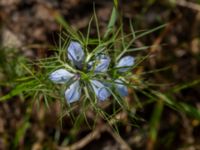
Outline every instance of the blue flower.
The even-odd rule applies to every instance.
[[[97,56],[95,60],[88,63],[89,67],[89,70],[94,70],[95,73],[102,72],[106,72],[108,69],[110,62],[110,57],[106,55],[102,54],[101,54]]]
[[[81,96],[80,78],[78,77],[79,75],[71,73],[64,69],[59,69],[51,73],[49,77],[52,82],[62,84],[66,83],[71,80],[76,80],[66,89],[65,93],[65,97],[68,103],[71,103],[79,100]],[[67,54],[68,58],[71,62],[74,65],[80,69],[82,69],[85,58],[85,54],[81,46],[78,42],[72,41],[69,45],[67,49]],[[97,56],[95,60],[88,63],[88,66],[90,66],[90,70],[94,69],[94,72],[106,72],[108,68],[110,62],[110,58],[107,56],[103,54],[101,54]],[[110,95],[110,94],[106,88],[103,84],[96,80],[91,80],[91,84],[95,94],[99,100],[103,101],[103,100],[107,99]]]
[[[64,84],[68,83],[69,85],[66,90],[65,93],[65,98],[69,104],[70,103],[80,100],[82,88],[80,85],[82,82],[85,82],[84,79],[81,79],[80,72],[84,71],[83,66],[86,61],[85,60],[85,55],[84,51],[79,43],[75,41],[71,41],[67,49],[67,56],[73,66],[75,66],[74,72],[79,72],[77,73],[71,73],[65,69],[59,69],[55,71],[50,74],[49,79],[55,83],[60,84]],[[87,64],[85,65],[89,68],[87,68],[86,72],[89,71],[94,72],[94,76],[98,73],[103,73],[107,72],[111,61],[110,57],[102,53],[98,55],[95,58]],[[107,99],[108,99],[111,94],[108,88],[110,88],[110,85],[103,83],[98,80],[89,79],[89,84],[90,84],[92,90],[96,96],[98,100],[103,101]],[[130,56],[124,56],[126,57],[121,58],[117,64],[116,67],[118,68],[118,72],[125,72],[129,69],[134,65],[134,58]],[[121,97],[122,96],[127,96],[128,94],[128,90],[127,86],[125,86],[123,81],[117,78],[114,82],[114,86]],[[75,70],[78,69],[77,71]]]
[[[96,80],[92,80],[90,81],[93,89],[97,98],[102,101],[106,100],[110,95],[110,93],[106,87],[105,85],[100,82]]]
[[[122,80],[118,79],[116,80],[115,81],[115,85],[116,89],[119,94],[119,95],[123,97],[128,96],[128,90],[127,86],[125,86]]]
[[[119,72],[125,72],[129,70],[134,64],[134,57],[130,56],[126,56],[122,58],[121,58],[117,64],[116,67],[117,67]]]

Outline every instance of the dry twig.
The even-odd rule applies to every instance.
[[[98,127],[95,129],[90,133],[83,138],[77,142],[71,145],[72,146],[64,147],[59,147],[58,150],[77,150],[82,148],[88,144],[92,141],[100,137],[101,133],[105,131],[106,130],[106,126],[100,126],[102,127]]]
[[[176,4],[183,7],[188,7],[186,8],[192,9],[196,11],[200,11],[200,5],[195,3],[183,0],[176,0]]]
[[[78,150],[84,147],[91,142],[96,139],[100,137],[102,132],[108,131],[108,133],[110,133],[115,140],[120,144],[122,149],[125,150],[131,150],[131,149],[127,143],[118,135],[112,131],[110,127],[106,124],[102,125],[97,127],[91,132],[83,138],[77,142],[69,146],[65,147],[58,147],[58,150]],[[116,116],[112,118],[109,122],[110,125],[112,125],[117,122],[117,121],[122,119],[126,116],[124,112],[119,112],[121,113],[116,114]]]

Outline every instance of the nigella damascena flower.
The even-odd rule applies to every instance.
[[[100,82],[105,79],[100,76],[105,73],[106,73],[107,77],[112,79],[112,76],[109,77],[107,72],[111,61],[110,57],[102,53],[99,54],[94,57],[94,55],[87,63],[86,60],[87,60],[83,49],[80,43],[79,43],[75,41],[71,41],[67,49],[67,56],[71,63],[75,68],[74,69],[70,68],[75,73],[72,73],[67,70],[63,68],[59,69],[55,71],[50,74],[49,79],[55,83],[60,84],[68,84],[68,86],[65,92],[65,97],[68,103],[71,103],[80,100],[82,88],[81,85],[85,85],[85,81],[81,77],[82,72],[84,76],[88,73],[91,72],[92,77],[96,75],[102,79],[89,79],[89,84],[91,88],[91,91],[93,91],[98,100],[103,101],[109,98],[111,94],[110,90],[111,86],[110,86],[104,82]],[[115,66],[115,68],[117,68],[118,73],[125,72],[129,70],[134,64],[134,58],[131,56],[125,56],[124,58],[123,56]],[[123,80],[119,79],[114,79],[114,87],[119,94],[119,95],[123,97],[128,95],[128,89]],[[83,71],[87,71],[84,74]]]
[[[80,75],[75,73],[71,73],[65,69],[62,68],[55,71],[51,73],[49,77],[51,81],[55,83],[64,84],[69,82],[70,81],[74,81],[68,87],[65,92],[65,97],[68,103],[71,103],[79,100],[81,96],[81,87],[80,85],[81,79]],[[68,58],[74,66],[75,66],[82,71],[83,67],[85,60],[85,54],[83,50],[81,45],[78,42],[72,41],[69,45],[67,49],[67,54]],[[95,73],[102,72],[106,72],[110,63],[110,59],[107,55],[103,54],[99,54],[94,60],[88,63],[89,68],[88,71],[94,71]],[[108,98],[110,94],[105,85],[100,82],[96,80],[91,80],[90,83],[96,96],[99,100],[103,101]]]
[[[125,72],[129,70],[134,64],[134,57],[130,56],[126,56],[122,58],[121,58],[117,64],[116,67],[117,67],[119,72]]]

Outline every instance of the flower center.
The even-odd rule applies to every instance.
[[[75,74],[74,78],[75,80],[79,80],[81,77],[82,76],[78,73],[76,74]]]

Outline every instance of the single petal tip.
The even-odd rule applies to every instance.
[[[83,62],[85,58],[85,54],[83,50],[81,45],[79,45],[81,44],[75,41],[71,41],[67,49],[67,55],[69,60],[75,65],[80,68],[81,67],[82,67]]]
[[[95,60],[88,63],[89,69],[90,70],[92,70],[93,68],[94,72],[98,73],[99,72],[106,72],[108,69],[110,62],[111,61],[109,56],[102,54],[100,55],[98,55]]]
[[[125,72],[129,70],[131,66],[132,67],[134,65],[134,61],[135,61],[134,57],[130,56],[124,56],[126,57],[122,57],[119,61],[116,66],[117,67],[119,72]]]
[[[49,78],[52,82],[60,84],[66,83],[67,81],[73,77],[73,74],[64,69],[59,69],[53,72],[49,75]]]
[[[70,85],[66,90],[65,93],[65,97],[67,101],[67,103],[70,103],[68,104],[75,102],[79,100],[81,95],[81,90],[79,82],[80,81],[76,81]]]
[[[116,81],[115,79],[115,83],[116,89],[120,96],[124,97],[128,96],[128,89],[126,85],[124,85],[123,81],[119,79],[117,79]]]
[[[104,101],[104,100],[108,99],[109,95],[110,97],[110,92],[108,90],[105,86],[105,85],[100,82],[96,80],[91,80],[91,84],[95,94],[98,100],[99,98],[100,101]]]

